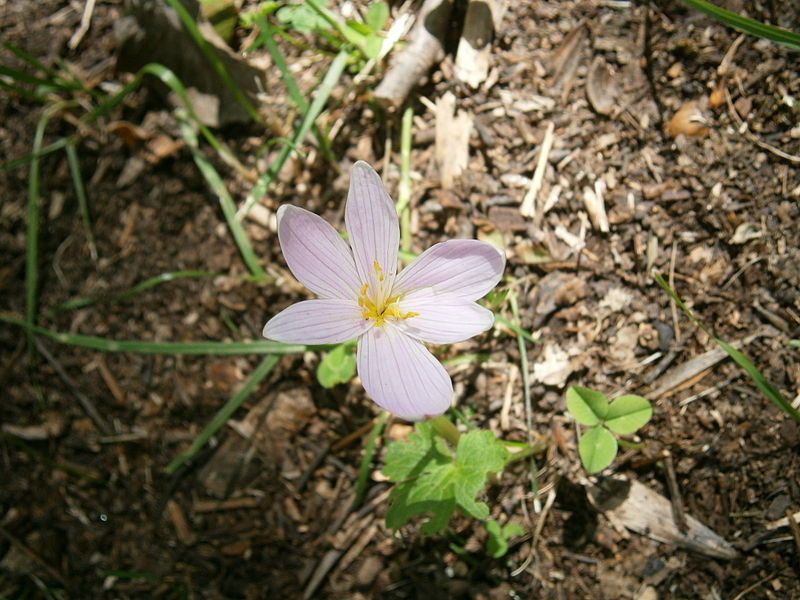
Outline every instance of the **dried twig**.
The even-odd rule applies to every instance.
[[[672,457],[670,451],[664,451],[663,456],[663,460],[665,468],[668,488],[672,505],[672,510],[674,519],[679,531],[685,534],[689,529],[677,480]]]
[[[675,335],[675,341],[679,344],[681,340],[681,335],[678,317],[677,306],[675,300],[671,298],[670,301],[671,314],[673,322],[673,328]],[[669,280],[669,284],[672,289],[675,289],[674,279],[677,254],[677,241],[673,240],[670,262]]]
[[[552,121],[548,123],[539,153],[537,163],[530,186],[524,198],[520,208],[520,213],[524,216],[530,218],[534,218],[536,223],[541,222],[543,212],[541,203],[536,202],[542,184],[546,169],[549,154],[553,144],[554,138],[554,124]]]
[[[411,32],[409,44],[397,55],[393,64],[387,72],[384,78],[375,90],[374,97],[380,102],[393,109],[400,108],[411,90],[436,62],[440,61],[444,56],[444,37],[450,24],[450,15],[453,5],[453,0],[425,0],[421,8],[415,25]]]
[[[37,339],[35,343],[38,351],[50,364],[57,374],[67,386],[80,403],[84,410],[103,435],[110,435],[113,431],[100,414],[90,399],[80,391],[75,383],[72,379],[66,372],[60,363],[47,349],[44,345],[41,340]]]
[[[797,515],[793,515],[790,509],[786,508],[786,517],[795,542],[798,558],[800,561],[800,525],[798,524]]]
[[[75,50],[80,43],[90,27],[95,4],[95,0],[86,0],[86,2],[79,27],[70,39],[68,45],[70,49]]]
[[[532,561],[535,554],[536,547],[547,516],[553,504],[556,497],[555,486],[553,486],[548,493],[544,506],[537,520],[536,525],[531,538],[530,549],[528,555],[521,565],[510,574],[513,577],[517,576],[526,570]]]

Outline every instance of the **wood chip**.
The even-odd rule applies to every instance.
[[[593,228],[605,233],[610,231],[608,219],[605,208],[603,194],[605,189],[605,185],[601,179],[596,179],[593,189],[584,186],[583,193],[583,202],[592,224]]]
[[[262,501],[258,498],[252,497],[242,497],[238,498],[233,498],[222,500],[198,500],[193,503],[192,508],[192,512],[197,513],[206,513],[229,510],[253,509],[258,508],[262,505]]]
[[[467,168],[469,157],[469,140],[472,129],[473,120],[470,114],[460,109],[456,114],[456,98],[451,92],[447,92],[436,102],[436,160],[439,168],[441,185],[445,190],[452,187],[455,179]]]
[[[454,72],[457,79],[465,82],[473,88],[479,87],[486,79],[489,71],[491,55],[491,43],[495,33],[499,29],[507,7],[507,0],[470,0],[468,5],[462,33],[457,50]]]
[[[612,113],[614,109],[619,91],[618,87],[614,78],[614,74],[609,66],[601,56],[597,56],[592,63],[587,76],[586,85],[586,90],[587,98],[595,111],[600,114],[604,115],[608,115]]]
[[[169,517],[172,522],[179,540],[183,545],[190,546],[196,542],[196,536],[190,529],[183,511],[179,504],[173,500],[169,500],[166,506]]]
[[[554,141],[554,126],[553,122],[548,122],[544,137],[538,155],[537,162],[533,177],[529,188],[522,202],[520,209],[520,213],[524,216],[530,218],[534,218],[535,223],[540,223],[543,216],[542,204],[537,201],[544,177],[547,165],[548,158]]]
[[[728,356],[726,352],[720,348],[714,348],[686,362],[671,370],[654,383],[654,389],[646,394],[649,398],[655,400],[687,381],[709,369]],[[750,336],[741,341],[730,344],[736,349],[740,349],[758,336]]]
[[[675,522],[672,504],[667,498],[635,480],[628,481],[606,478],[597,486],[591,486],[588,491],[592,501],[600,510],[616,519],[630,530],[658,541],[673,544],[710,557],[732,560],[738,556],[738,552],[724,539],[692,516],[686,515],[686,532],[681,532]]]

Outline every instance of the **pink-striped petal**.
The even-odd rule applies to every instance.
[[[392,295],[401,295],[427,288],[434,294],[447,294],[467,300],[477,300],[494,288],[501,278],[505,264],[505,258],[502,253],[490,244],[476,240],[461,239],[447,241],[434,245],[422,254],[398,275],[392,290]]]
[[[314,213],[292,205],[282,205],[277,212],[279,240],[284,257],[294,276],[307,288],[322,298],[357,299],[360,283],[352,254],[346,243],[331,225]]]
[[[466,340],[491,328],[494,322],[494,313],[470,300],[465,300],[452,296],[439,296],[431,294],[414,294],[400,301],[400,312],[417,314],[398,322],[397,326],[405,333],[421,341],[437,344],[449,344]]]
[[[376,285],[375,289],[390,289],[396,273],[399,242],[399,222],[394,204],[386,191],[378,174],[365,162],[357,161],[352,168],[345,215],[346,226],[357,269],[362,282]],[[382,273],[376,270],[376,261]]]
[[[359,338],[357,358],[358,374],[367,393],[379,406],[403,419],[415,421],[443,413],[450,407],[453,394],[452,380],[440,362],[418,341],[406,335],[389,323],[381,327],[374,327]]]
[[[362,317],[360,308],[354,301],[337,299],[314,299],[297,303],[288,307],[269,320],[263,330],[263,337],[280,342],[306,344],[335,344],[356,338],[372,326],[372,322]]]

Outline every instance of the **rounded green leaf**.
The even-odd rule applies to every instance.
[[[579,454],[584,468],[591,474],[599,472],[611,464],[615,457],[618,449],[617,442],[613,434],[602,426],[598,425],[587,431],[581,438],[579,444]]]
[[[609,408],[608,401],[605,395],[600,392],[587,388],[576,386],[570,386],[567,391],[566,396],[566,401],[567,409],[580,424],[591,426],[596,425],[605,419]]]
[[[373,32],[380,32],[385,25],[389,17],[389,7],[387,3],[381,0],[373,3],[367,8],[365,21]]]
[[[356,367],[356,360],[351,350],[353,344],[349,343],[345,343],[338,346],[324,356],[317,369],[317,378],[320,384],[326,388],[333,388],[336,384],[346,383],[352,378],[355,373]]]
[[[633,395],[623,395],[614,400],[610,405],[606,418],[605,425],[612,431],[620,435],[627,435],[633,433],[645,425],[650,419],[652,415],[652,407],[649,401],[641,396]]]

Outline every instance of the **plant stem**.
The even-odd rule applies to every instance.
[[[429,422],[433,427],[437,434],[451,444],[454,448],[458,446],[460,435],[454,424],[444,415],[440,415],[429,419]]]
[[[411,247],[410,214],[411,187],[410,162],[412,136],[413,108],[409,105],[405,110],[402,118],[401,139],[401,176],[398,191],[397,211],[400,217],[401,235],[401,248],[406,251],[410,251]]]

